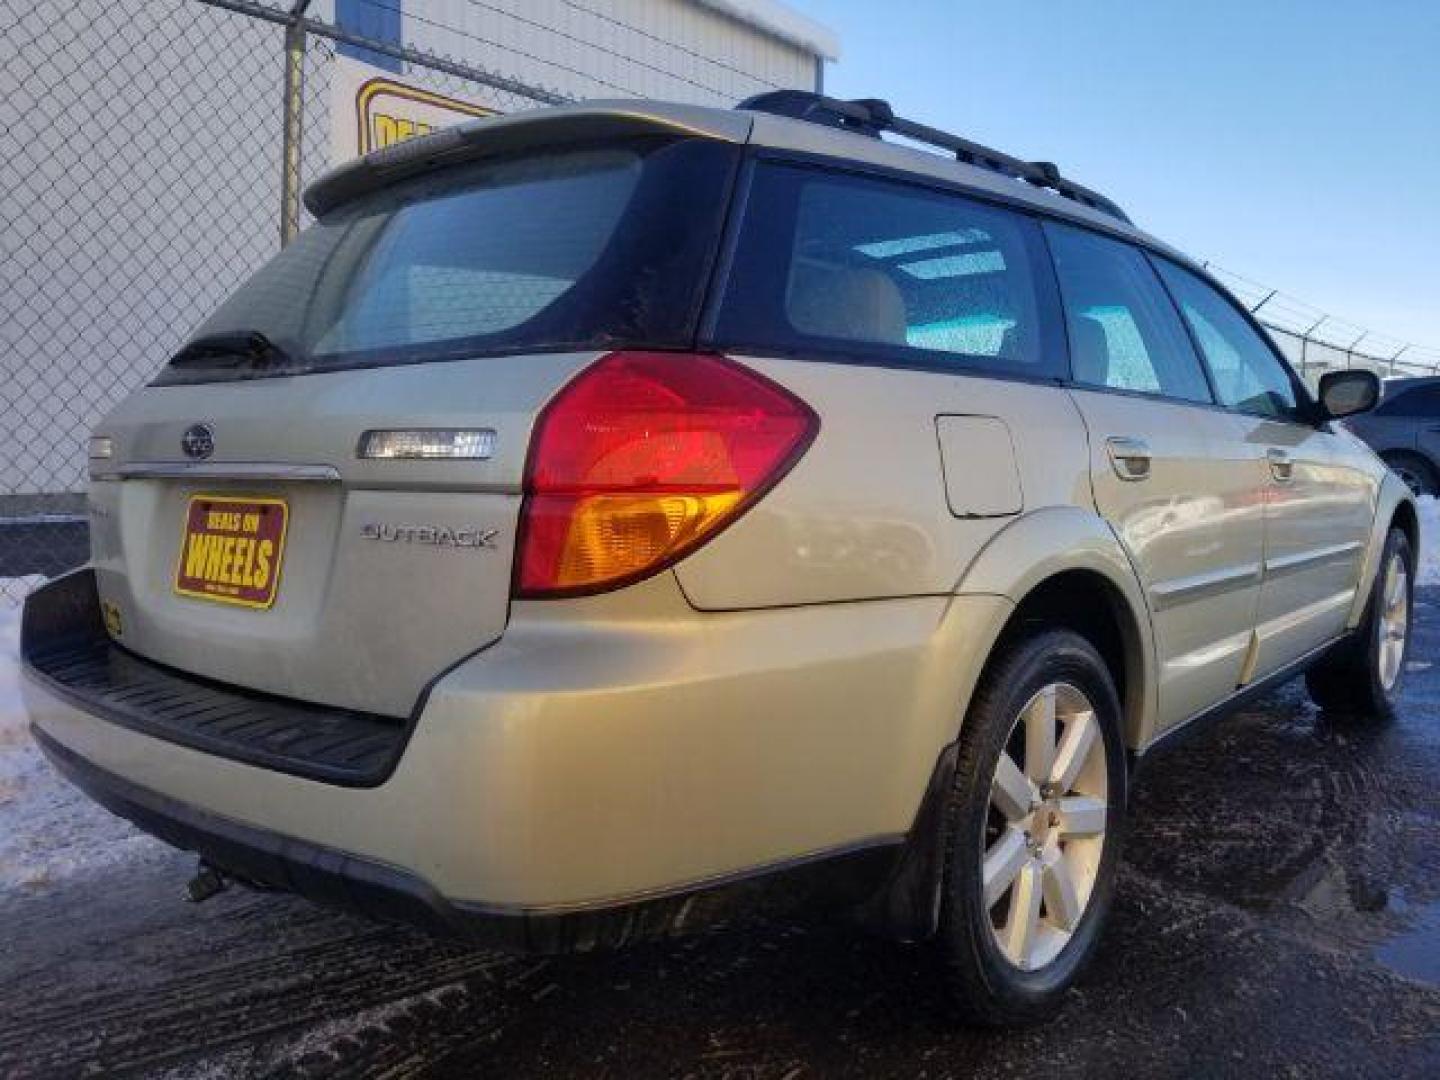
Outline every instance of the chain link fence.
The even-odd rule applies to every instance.
[[[450,98],[477,101],[502,112],[566,100],[560,92],[479,69],[448,57],[347,32],[308,13],[309,5],[209,0],[0,0],[0,100],[7,102],[12,151],[0,156],[0,222],[8,280],[0,301],[0,604],[19,600],[35,580],[61,572],[89,558],[83,491],[86,478],[85,435],[129,391],[146,381],[204,317],[280,246],[282,235],[305,223],[298,192],[331,165],[331,86],[338,50],[349,47],[380,58],[407,83]]]
[[[1374,371],[1383,378],[1440,375],[1440,349],[1423,347],[1358,326],[1273,289],[1209,263],[1206,267],[1265,325],[1290,362],[1312,388],[1325,371],[1359,367]]]

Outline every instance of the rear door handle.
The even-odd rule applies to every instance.
[[[1278,448],[1271,448],[1267,452],[1271,473],[1275,480],[1282,482],[1289,482],[1293,476],[1293,462],[1288,452]]]
[[[1133,437],[1111,436],[1106,441],[1107,451],[1114,469],[1119,478],[1126,481],[1139,481],[1148,478],[1151,472],[1152,454],[1149,446],[1145,441]]]

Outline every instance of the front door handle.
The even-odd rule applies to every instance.
[[[1287,482],[1293,478],[1293,462],[1288,452],[1278,448],[1272,448],[1268,450],[1267,455],[1272,475],[1276,481]]]
[[[1150,448],[1145,441],[1132,437],[1112,436],[1106,440],[1107,451],[1116,474],[1123,481],[1139,481],[1148,478],[1151,472],[1152,456]]]

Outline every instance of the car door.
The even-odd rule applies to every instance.
[[[1296,378],[1271,344],[1234,302],[1197,275],[1169,261],[1156,258],[1156,266],[1180,310],[1202,356],[1218,398],[1244,426],[1244,438],[1264,455],[1267,468],[1264,539],[1264,570],[1256,621],[1256,643],[1245,681],[1266,676],[1343,633],[1351,609],[1374,516],[1380,473],[1372,458],[1326,422],[1319,423]]]
[[[1144,587],[1150,605],[1159,664],[1158,728],[1172,727],[1230,695],[1241,682],[1250,645],[1263,553],[1265,464],[1262,447],[1246,439],[1246,427],[1231,413],[1217,407],[1193,346],[1145,254],[1127,244],[1072,227],[1048,224],[1046,230],[1059,279],[1072,360],[1072,394],[1089,430],[1092,485],[1096,505],[1115,530]]]
[[[1416,447],[1430,469],[1429,479],[1433,481],[1440,480],[1440,384],[1423,387],[1410,393],[1406,398],[1415,400],[1413,411],[1416,425]]]

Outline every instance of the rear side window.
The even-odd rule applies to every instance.
[[[1038,377],[1060,377],[1063,355],[1044,322],[1034,266],[1043,265],[1036,227],[1029,219],[948,193],[894,182],[793,166],[762,164],[755,173],[739,244],[719,315],[717,335],[724,347],[808,352],[936,367],[974,368]]]
[[[1203,354],[1221,404],[1251,413],[1289,419],[1299,412],[1294,382],[1280,358],[1230,301],[1198,277],[1164,259],[1155,262]]]
[[[551,149],[444,170],[374,194],[326,215],[259,271],[197,331],[197,338],[258,332],[277,348],[262,363],[247,366],[224,354],[167,368],[159,382],[206,381],[497,354],[624,346],[684,348],[692,344],[738,156],[738,148],[715,142],[648,139],[600,146]]]
[[[1144,254],[1130,245],[1068,226],[1046,223],[1045,228],[1056,266],[1069,341],[1074,382],[1085,385],[1139,392],[1205,403],[1213,400],[1200,363],[1172,305]]]

